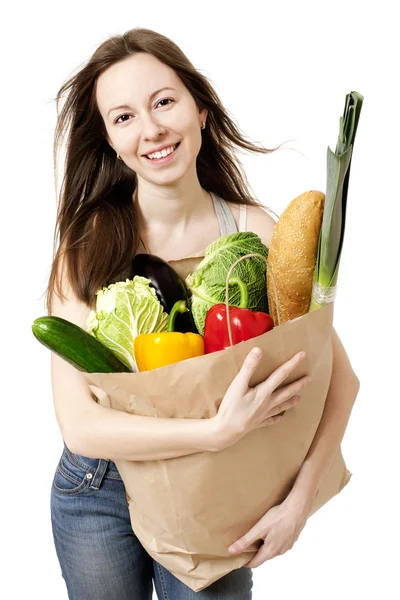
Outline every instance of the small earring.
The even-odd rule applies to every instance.
[[[117,154],[117,159],[122,160],[119,154]]]

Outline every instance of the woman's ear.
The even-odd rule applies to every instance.
[[[200,118],[201,122],[205,122],[208,114],[208,110],[207,109],[203,109],[199,111]]]

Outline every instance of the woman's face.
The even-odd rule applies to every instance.
[[[138,176],[155,183],[166,184],[177,180],[190,170],[196,171],[196,159],[201,147],[201,124],[206,120],[207,110],[199,111],[193,98],[174,71],[151,55],[144,53],[139,53],[110,67],[98,77],[96,89],[96,100],[107,131],[107,140],[126,165],[136,172]],[[179,143],[177,150],[164,162],[152,161],[145,156],[161,146],[174,146]],[[122,105],[127,105],[122,108],[115,108]],[[162,88],[172,88],[158,91]]]

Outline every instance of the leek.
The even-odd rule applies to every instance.
[[[351,162],[356,132],[364,96],[356,92],[352,92],[346,96],[344,114],[340,119],[339,134],[335,154],[328,146],[327,155],[327,180],[324,209],[318,245],[309,313],[329,303],[334,301],[336,295],[338,272],[344,237],[347,199]]]

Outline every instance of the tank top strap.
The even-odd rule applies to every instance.
[[[239,232],[245,232],[246,230],[246,225],[247,209],[247,205],[243,204],[240,204],[239,207],[240,212],[239,213]]]
[[[226,201],[214,192],[210,192],[219,224],[221,237],[229,233],[242,232],[246,231],[246,224],[247,206],[243,204],[239,204],[239,229],[232,212],[229,207]],[[142,239],[140,238],[141,245],[147,253],[149,253]],[[200,256],[201,253],[196,253],[196,256]]]
[[[217,194],[210,192],[212,197],[216,214],[219,222],[220,230],[220,235],[223,236],[229,233],[233,233],[238,231],[236,223],[232,213],[227,203],[221,198]]]

